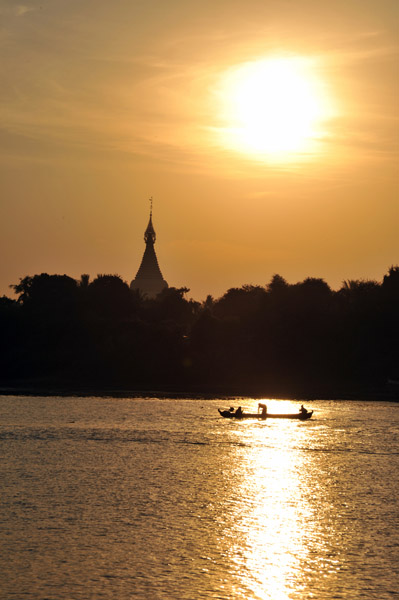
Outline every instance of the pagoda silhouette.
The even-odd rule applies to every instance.
[[[152,197],[150,200],[150,215],[148,225],[144,234],[144,239],[146,246],[140,266],[134,279],[130,284],[130,289],[135,290],[139,290],[141,294],[149,298],[155,298],[163,289],[168,288],[168,284],[163,278],[158,262],[154,247],[156,236],[152,221]]]

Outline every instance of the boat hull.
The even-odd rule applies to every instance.
[[[244,413],[236,416],[235,413],[226,410],[222,411],[219,408],[218,410],[221,416],[225,418],[242,420],[240,419],[253,419],[264,420],[272,418],[282,419],[286,419],[307,420],[311,418],[313,411],[309,411],[305,413],[300,412],[298,413],[276,414],[270,413],[266,413],[266,415],[262,415],[262,413]]]

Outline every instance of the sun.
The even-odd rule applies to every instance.
[[[223,124],[219,131],[224,145],[242,152],[260,155],[268,155],[277,158],[293,154],[313,152],[316,143],[325,135],[324,127],[326,120],[332,116],[332,106],[324,83],[318,75],[314,61],[299,57],[275,57],[241,64],[230,69],[222,76],[218,89],[220,116]]]

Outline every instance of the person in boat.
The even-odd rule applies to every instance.
[[[237,418],[241,418],[243,413],[241,406],[239,406],[235,413],[235,417]]]
[[[302,413],[303,415],[308,413],[307,409],[302,405],[301,406],[300,411],[301,415]]]
[[[260,417],[261,415],[261,418],[266,419],[267,413],[267,405],[263,403],[258,403],[258,413],[261,408],[262,410]]]

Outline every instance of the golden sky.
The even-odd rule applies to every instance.
[[[1,253],[0,294],[13,295],[8,286],[25,276],[45,272],[71,275],[113,273],[130,282],[137,272],[144,249],[143,235],[148,221],[150,195],[154,198],[154,226],[157,233],[156,251],[164,278],[174,287],[187,286],[195,299],[222,295],[228,288],[248,284],[265,285],[276,272],[292,283],[309,276],[322,277],[335,289],[346,279],[373,278],[380,280],[391,265],[399,263],[398,70],[399,1],[395,0],[272,0],[205,0],[200,3],[189,0],[46,0],[21,3],[10,0],[0,0],[0,249]]]

